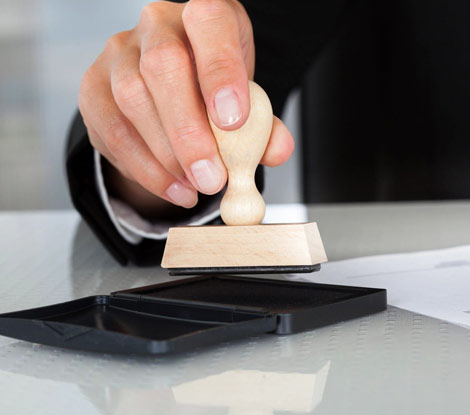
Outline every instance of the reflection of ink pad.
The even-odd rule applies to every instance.
[[[93,296],[49,306],[0,315],[0,335],[58,347],[114,353],[161,354],[191,350],[197,347],[264,333],[291,334],[378,312],[386,309],[386,290],[288,281],[236,276],[200,276],[101,295]]]

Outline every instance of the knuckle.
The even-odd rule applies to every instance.
[[[189,143],[197,142],[201,142],[206,135],[205,130],[193,122],[188,120],[179,124],[175,128],[175,139],[183,145]]]
[[[114,81],[112,87],[114,97],[119,107],[126,109],[136,108],[145,105],[149,102],[149,95],[145,84],[142,78],[138,75],[127,75]]]
[[[171,152],[166,152],[168,153],[162,154],[160,155],[159,159],[163,165],[170,167],[174,167],[178,165],[178,162],[175,155]]]
[[[79,91],[78,98],[78,108],[83,117],[83,115],[88,113],[89,108],[93,106],[93,98],[94,86],[96,82],[96,76],[94,66],[93,64],[85,73],[82,78]]]
[[[233,72],[234,68],[240,65],[239,60],[226,54],[220,54],[222,55],[212,57],[206,64],[203,68],[200,69],[202,77],[212,77],[216,75],[219,76],[220,74],[229,73]]]
[[[182,169],[176,157],[173,153],[169,153],[171,154],[162,154],[159,156],[159,160],[162,165],[171,173],[176,173],[181,171]]]
[[[90,130],[88,128],[88,137],[91,145],[96,149],[98,149],[99,145],[98,137],[96,135],[92,134]]]
[[[129,138],[129,132],[125,122],[120,117],[116,117],[116,118],[108,123],[104,136],[106,144],[109,149],[111,153],[115,154],[122,150],[126,143]]]
[[[188,53],[182,41],[175,39],[169,39],[160,42],[156,45],[144,52],[141,57],[140,67],[143,74],[151,74],[152,76],[165,77],[179,71],[182,67],[188,63]]]
[[[107,39],[106,43],[104,48],[105,52],[114,52],[119,51],[124,47],[128,40],[130,31],[124,31],[116,34]]]
[[[145,24],[149,23],[153,24],[160,21],[164,19],[164,15],[166,11],[167,6],[166,2],[160,1],[149,3],[143,7],[140,18],[140,23],[145,25]]]
[[[95,69],[95,64],[94,64],[88,68],[84,74],[81,81],[79,95],[79,107],[81,103],[82,105],[87,101],[87,97],[89,96],[94,84],[95,74],[96,70]]]
[[[101,138],[93,128],[88,127],[87,130],[87,134],[89,142],[93,148],[97,151],[104,157],[110,161],[114,159],[112,155],[106,145]]]
[[[88,131],[88,135],[89,141],[93,148],[94,148],[102,154],[103,154],[103,144],[100,138],[93,129],[88,128],[87,131]]]
[[[91,82],[94,75],[95,70],[94,65],[92,65],[86,70],[82,78],[81,85],[81,87],[82,89],[87,87]]]
[[[225,16],[227,12],[227,2],[220,0],[197,0],[195,1],[188,2],[183,11],[182,17],[183,21],[187,24],[196,23],[200,23],[203,21],[208,21],[221,18]]]

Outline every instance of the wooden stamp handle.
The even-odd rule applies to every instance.
[[[226,225],[253,225],[260,224],[265,214],[265,202],[256,187],[254,177],[256,169],[265,151],[271,133],[273,122],[273,114],[270,101],[264,90],[254,82],[249,81],[249,86],[251,106],[250,114],[245,124],[239,130],[227,131],[221,130],[213,124],[209,115],[209,121],[218,145],[219,152],[228,172],[228,187],[220,205],[221,217]]]

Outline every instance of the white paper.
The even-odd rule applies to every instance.
[[[332,284],[379,288],[387,289],[388,304],[414,312],[440,319],[470,328],[470,245],[438,250],[399,254],[373,256],[333,262],[324,264],[319,272],[311,274],[296,274],[291,276],[292,279]]]
[[[307,222],[308,218],[308,213],[306,204],[298,204],[294,203],[292,204],[270,204],[266,206],[266,213],[264,218],[263,223],[298,223]]]

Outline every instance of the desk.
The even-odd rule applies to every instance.
[[[5,414],[224,414],[434,414],[467,412],[470,401],[467,382],[470,371],[470,331],[445,322],[390,307],[386,312],[291,336],[265,335],[170,357],[118,356],[57,349],[0,337],[0,413]],[[75,213],[70,211],[0,213],[0,312],[12,311],[169,280],[168,274],[157,268],[120,267],[105,251]],[[318,221],[330,260],[369,254],[437,248],[470,243],[470,202],[440,203],[309,206],[309,219]]]

